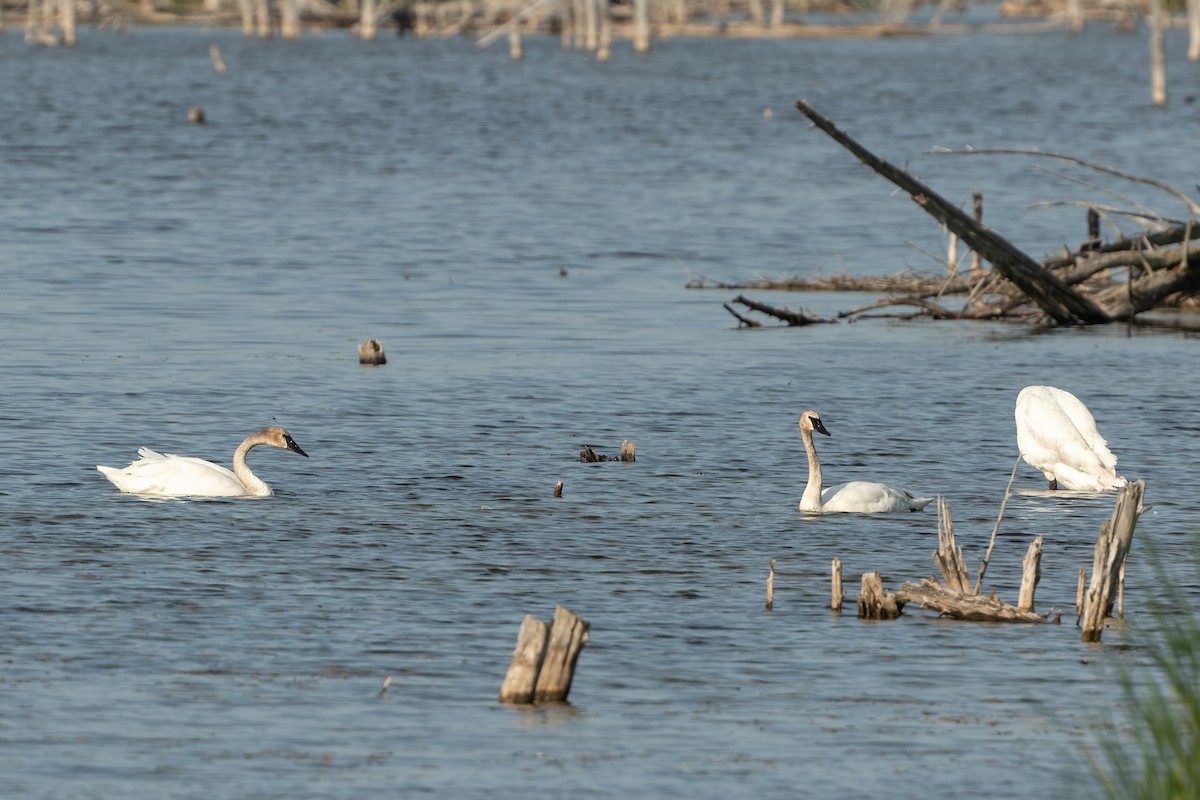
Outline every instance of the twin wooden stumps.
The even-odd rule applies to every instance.
[[[570,690],[576,664],[583,646],[589,639],[589,623],[562,606],[558,606],[550,626],[531,615],[526,615],[521,625],[510,665],[499,694],[500,702],[510,704],[565,702]]]

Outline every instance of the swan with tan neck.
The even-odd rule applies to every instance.
[[[280,427],[267,427],[247,437],[234,451],[232,471],[220,465],[198,458],[159,453],[144,447],[138,450],[140,458],[124,468],[96,466],[121,492],[142,495],[173,497],[194,497],[271,496],[273,490],[249,469],[246,459],[250,449],[260,445],[274,446],[308,457],[286,430]]]
[[[813,410],[806,410],[801,415],[799,425],[804,446],[807,454],[809,475],[807,484],[799,506],[799,510],[812,513],[848,512],[853,513],[885,513],[922,510],[933,498],[917,497],[906,491],[875,482],[854,481],[838,485],[822,490],[822,472],[811,434],[815,431],[827,436],[832,436],[823,424],[819,414]]]

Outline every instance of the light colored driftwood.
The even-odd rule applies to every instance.
[[[623,462],[636,462],[636,444],[627,440],[623,440],[620,449],[620,460]]]
[[[1117,616],[1123,619],[1123,603],[1125,583],[1125,570],[1127,562],[1123,561],[1119,573],[1117,600]]]
[[[298,0],[278,0],[278,5],[280,17],[280,38],[291,40],[299,38],[300,34],[300,16]]]
[[[1076,611],[1076,627],[1080,624],[1084,603],[1086,580],[1086,568],[1081,567],[1079,571],[1075,609]]]
[[[521,37],[521,30],[519,25],[514,25],[509,28],[508,38],[509,44],[509,52],[511,60],[523,60],[523,51]]]
[[[387,359],[380,339],[372,339],[363,342],[358,345],[359,364],[374,366],[387,364]]]
[[[1163,46],[1163,33],[1165,25],[1165,14],[1162,0],[1149,0],[1149,39],[1152,101],[1155,106],[1166,105],[1167,95],[1165,60]]]
[[[897,600],[904,603],[915,603],[926,609],[954,618],[971,621],[1012,622],[1045,623],[1049,620],[1031,611],[1023,611],[1002,601],[994,595],[966,595],[951,591],[932,579],[927,578],[918,583],[905,583],[896,594]]]
[[[1200,0],[1187,0],[1186,7],[1187,24],[1189,35],[1188,60],[1193,61],[1200,60]]]
[[[499,695],[500,703],[529,703],[533,701],[535,689],[546,651],[549,630],[546,624],[532,615],[526,614],[519,631],[517,643]]]
[[[361,7],[359,27],[359,36],[365,40],[372,40],[377,36],[378,25],[376,5],[375,0],[362,0]]]
[[[969,574],[963,561],[962,550],[956,545],[950,508],[942,496],[938,496],[938,550],[933,554],[933,559],[941,574],[946,585],[950,590],[965,594],[975,594],[978,590],[972,590]]]
[[[387,676],[384,681],[380,689],[377,694],[377,696],[382,697],[387,691],[393,683],[393,679],[391,676]]]
[[[1023,562],[1023,573],[1017,608],[1023,611],[1034,611],[1034,600],[1037,584],[1040,579],[1040,561],[1043,549],[1043,537],[1038,536],[1030,543],[1029,548]]]
[[[215,43],[211,43],[209,50],[210,55],[215,71],[219,74],[224,74],[227,69],[226,65],[221,55],[218,47]]]
[[[1002,236],[975,222],[964,212],[907,172],[880,158],[838,128],[829,120],[814,110],[804,100],[799,100],[796,107],[819,128],[852,153],[863,163],[906,192],[928,213],[956,234],[968,246],[990,262],[997,271],[1014,284],[1048,317],[1061,325],[1104,323],[1112,318],[1089,297],[1078,293]]]
[[[776,560],[772,559],[769,563],[769,572],[766,587],[766,601],[765,606],[767,610],[773,610],[773,598]]]
[[[640,53],[648,52],[650,48],[650,33],[649,12],[650,0],[634,0],[634,22],[633,45],[635,52]]]
[[[60,27],[62,34],[63,43],[67,46],[74,46],[76,43],[76,19],[75,0],[60,0]]]
[[[899,617],[902,611],[903,603],[898,601],[897,595],[891,592],[884,592],[880,572],[876,571],[862,574],[860,594],[857,601],[858,617],[868,619],[894,619]]]
[[[844,599],[844,590],[842,576],[842,563],[840,558],[835,557],[832,561],[832,582],[831,609],[838,612],[842,610]]]
[[[1116,591],[1120,570],[1128,553],[1138,516],[1141,512],[1144,489],[1144,481],[1134,481],[1121,489],[1111,518],[1103,523],[1095,547],[1091,581],[1085,597],[1081,637],[1083,641],[1092,642],[1100,640],[1105,618],[1110,610]]]
[[[611,55],[612,30],[611,7],[609,0],[597,0],[598,29],[597,60],[601,62],[607,62]]]
[[[563,496],[563,487],[564,485],[562,480],[558,480],[553,490],[553,497],[560,498]]]
[[[1012,484],[1021,459],[1020,454],[1015,461],[998,514],[996,519],[987,550],[980,566],[973,594],[978,594],[981,590],[984,575],[988,566],[995,543],[998,531],[1011,491]]]
[[[563,607],[558,605],[551,625],[545,655],[538,675],[533,698],[535,702],[565,702],[570,690],[578,657],[589,636],[589,623]]]

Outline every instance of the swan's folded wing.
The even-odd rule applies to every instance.
[[[246,494],[245,488],[232,472],[225,467],[197,458],[160,454],[142,447],[138,454],[143,457],[123,469],[99,467],[100,471],[123,492],[134,494],[148,494],[164,496],[232,496]]]
[[[1056,399],[1062,411],[1070,421],[1083,441],[1103,466],[1108,469],[1114,469],[1117,460],[1108,447],[1106,441],[1101,435],[1092,413],[1076,396],[1061,390],[1054,390]]]

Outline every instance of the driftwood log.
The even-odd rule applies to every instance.
[[[887,278],[760,281],[719,287],[808,290],[831,289],[887,291],[888,298],[837,315],[844,318],[891,306],[910,306],[919,309],[914,315],[943,319],[1042,319],[1058,325],[1082,325],[1126,321],[1149,309],[1195,303],[1200,292],[1200,241],[1200,205],[1165,184],[1055,153],[998,150],[946,152],[952,155],[1022,155],[1063,160],[1126,180],[1153,186],[1183,203],[1188,219],[1176,224],[1161,218],[1106,209],[1108,216],[1119,214],[1158,226],[1108,243],[1099,241],[1098,211],[1096,206],[1088,206],[1089,236],[1076,250],[1038,262],[997,232],[984,226],[980,220],[982,197],[975,196],[976,219],[906,171],[877,156],[800,99],[796,107],[818,127],[872,169],[904,191],[947,230],[954,241],[960,241],[972,250],[976,264],[967,275],[959,275],[956,263],[946,262],[951,274],[924,278],[907,274]],[[827,320],[800,318],[793,323],[787,315],[739,295],[734,301],[794,325]],[[747,326],[756,322],[725,303],[725,308]],[[961,309],[949,308],[947,301],[958,294],[967,296]],[[1106,270],[1126,269],[1127,280],[1112,280]],[[688,284],[699,289],[708,285],[703,279]],[[990,262],[991,270],[982,270],[981,261]]]
[[[995,594],[981,595],[980,584],[986,562],[980,567],[980,580],[973,586],[960,549],[956,543],[949,504],[939,497],[938,504],[939,526],[938,530],[939,544],[932,558],[942,575],[943,583],[929,577],[917,583],[907,582],[895,593],[899,602],[910,603],[952,618],[975,621],[1044,623],[1049,619],[1033,612],[1033,597],[1040,574],[1041,541],[1040,537],[1032,543],[1025,560],[1025,568],[1021,591],[1022,601],[1028,601],[1028,608],[1021,605],[1013,606],[999,599]]]

